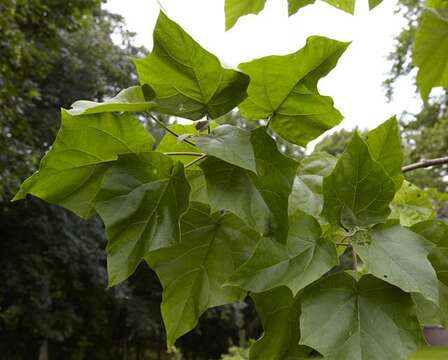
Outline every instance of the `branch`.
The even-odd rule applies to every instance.
[[[402,172],[404,173],[415,170],[417,169],[430,167],[435,165],[439,165],[448,164],[448,156],[446,157],[424,160],[413,164],[407,165],[402,167]]]
[[[177,138],[180,136],[173,131],[161,121],[150,113],[148,113],[149,117],[157,123],[168,132]],[[183,140],[186,144],[187,143],[192,146],[196,147],[196,145],[187,139],[181,139],[182,142]]]

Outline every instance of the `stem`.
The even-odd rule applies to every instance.
[[[201,157],[199,156],[205,155],[203,153],[193,152],[166,152],[163,154],[170,156],[196,156]]]
[[[435,165],[439,165],[448,164],[448,155],[447,157],[443,157],[434,159],[423,160],[419,162],[413,164],[407,165],[402,167],[402,172],[404,173],[415,170],[417,169],[430,167]]]
[[[355,276],[355,279],[358,280],[358,275],[357,271],[358,267],[358,262],[357,255],[354,249],[352,244],[350,244],[352,250],[353,268]]]
[[[185,169],[186,169],[192,166],[198,162],[206,158],[207,156],[206,154],[202,154],[201,156],[185,165]]]
[[[335,244],[338,246],[346,246],[346,247],[350,246],[350,244],[338,242],[338,243]]]
[[[179,138],[179,135],[173,131],[161,121],[150,113],[148,113],[149,117],[157,123],[169,133],[176,137],[177,138]],[[182,141],[183,141],[195,147],[196,147],[196,145],[187,139],[182,139]]]
[[[270,123],[273,116],[274,115],[272,115],[268,117],[266,125],[266,128],[269,128]]]

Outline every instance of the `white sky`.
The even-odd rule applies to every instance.
[[[268,0],[264,11],[257,15],[251,15],[241,18],[233,29],[225,33],[224,26],[224,0],[159,0],[169,18],[178,23],[200,44],[218,57],[225,66],[237,68],[238,64],[259,57],[274,54],[286,54],[296,51],[304,45],[307,37],[311,35],[321,35],[343,41],[352,41],[351,45],[342,57],[335,69],[319,83],[319,89],[322,94],[333,97],[336,107],[345,115],[345,119],[339,127],[350,129],[356,126],[363,128],[372,128],[395,114],[399,115],[404,111],[417,112],[421,105],[421,101],[414,91],[411,77],[400,80],[394,99],[391,103],[387,102],[382,84],[390,67],[386,57],[393,48],[393,40],[405,23],[401,16],[393,13],[397,3],[393,0],[386,0],[373,11],[368,11],[367,0],[358,0],[355,16],[343,12],[321,1],[301,9],[296,15],[287,18],[287,0]],[[108,10],[122,15],[125,19],[128,29],[137,33],[135,44],[152,49],[152,32],[160,9],[157,0],[110,0],[103,6]]]

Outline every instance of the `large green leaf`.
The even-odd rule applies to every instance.
[[[212,118],[216,118],[228,112],[238,105],[247,96],[246,91],[249,81],[247,76],[239,72],[223,68],[216,57],[204,49],[196,42],[178,25],[161,12],[154,31],[154,48],[146,58],[134,60],[136,65],[141,84],[148,84],[153,88],[158,98],[154,100],[157,104],[156,111],[195,120],[208,116]]]
[[[432,203],[428,195],[425,191],[406,181],[404,181],[400,190],[396,193],[394,198],[390,205],[391,211],[390,219],[399,219],[401,224],[405,226],[411,226],[419,222],[434,218],[436,214],[433,208]]]
[[[401,168],[403,163],[403,153],[400,140],[400,135],[397,121],[395,117],[393,117],[368,133],[366,137],[366,141],[372,158],[381,164],[388,175],[394,180],[397,191],[401,186],[403,182],[403,177]]]
[[[151,253],[146,259],[159,276],[164,288],[162,307],[162,313],[167,333],[168,346],[173,345],[177,338],[189,331],[196,326],[198,319],[208,308],[233,302],[243,299],[246,293],[240,289],[232,287],[221,287],[225,280],[250,254],[258,239],[259,235],[231,213],[218,212],[210,214],[210,209],[205,205],[194,203],[182,220],[182,241],[177,245]]]
[[[433,245],[422,237],[408,229],[394,223],[389,223],[384,225],[379,225],[368,231],[359,231],[352,238],[352,243],[355,250],[362,260],[366,271],[381,279],[398,287],[407,292],[418,292],[434,303],[438,303],[438,285],[436,273],[430,263],[427,257]]]
[[[307,214],[298,211],[289,217],[289,232],[286,246],[268,238],[263,238],[257,245],[253,254],[232,276],[227,283],[254,292],[261,292],[269,290],[281,285],[285,285],[291,289],[294,295],[306,286],[319,278],[333,267],[339,263],[335,247],[333,243],[323,238],[320,226],[316,220]]]
[[[350,14],[354,14],[355,6],[355,0],[323,0],[333,6]],[[288,7],[289,11],[288,12],[290,16],[294,14],[301,8],[310,4],[312,4],[317,0],[288,0]],[[371,1],[380,1],[378,0],[368,0]]]
[[[207,191],[210,203],[213,209],[224,209],[234,212],[249,224],[267,236],[272,236],[281,242],[285,242],[288,232],[288,199],[292,186],[298,163],[280,153],[277,148],[275,141],[267,134],[264,128],[257,128],[251,132],[251,141],[255,157],[257,175],[250,171],[230,164],[210,156],[204,161],[200,165],[205,175],[207,183]]]
[[[230,125],[221,125],[209,135],[201,135],[195,138],[196,144],[200,150],[208,155],[213,156],[236,166],[247,169],[256,173],[256,166],[255,157],[251,141],[251,134],[249,131]]]
[[[41,162],[39,171],[25,181],[13,200],[23,199],[28,193],[49,202],[61,205],[82,217],[87,217],[93,213],[92,203],[98,191],[104,172],[112,161],[116,160],[119,154],[150,151],[154,141],[152,137],[138,120],[129,115],[116,115],[109,113],[77,116],[73,117],[67,111],[63,110],[61,128],[51,149],[44,157]]]
[[[300,306],[298,297],[294,298],[290,290],[285,287],[278,287],[268,292],[251,295],[255,303],[257,312],[262,322],[264,332],[261,338],[251,346],[249,360],[264,360],[268,359],[277,360],[294,360],[307,359],[308,355],[311,351],[308,347],[299,345],[300,333],[300,327],[299,323],[300,313]]]
[[[421,96],[425,101],[428,97],[432,88],[440,86],[448,87],[448,51],[448,2],[444,1],[428,1],[428,8],[423,12],[420,25],[416,34],[413,52],[413,63],[420,68],[417,75],[417,84],[420,90]]]
[[[307,156],[302,160],[301,160],[297,175],[294,180],[293,188],[289,200],[289,211],[292,212],[299,210],[303,211],[311,216],[318,217],[322,210],[323,204],[322,189],[323,177],[330,174],[336,164],[336,158],[327,153],[321,152],[317,152]]]
[[[302,312],[300,323],[302,336],[301,343],[315,349],[321,353],[329,360],[406,360],[409,354],[424,344],[423,338],[410,295],[403,292],[399,289],[369,275],[363,276],[358,283],[349,275],[345,273],[340,273],[326,278],[306,290],[302,300]]]
[[[67,111],[70,115],[82,115],[106,112],[144,112],[151,109],[156,105],[152,101],[155,95],[152,89],[147,85],[142,86],[133,86],[122,91],[114,97],[107,101],[102,103],[96,103],[96,102],[80,100],[72,104],[71,109]]]
[[[228,30],[234,26],[239,18],[245,15],[250,14],[257,14],[262,11],[265,5],[266,0],[225,0],[225,8],[226,26],[226,30]]]
[[[448,224],[442,220],[433,220],[419,223],[413,226],[411,230],[424,237],[436,246],[431,251],[429,255],[429,259],[435,270],[440,281],[444,284],[448,286]]]
[[[240,110],[244,117],[255,120],[262,119],[270,119],[270,126],[282,137],[290,142],[301,145],[305,145],[311,140],[338,124],[342,119],[342,115],[334,108],[332,99],[319,94],[317,87],[318,80],[327,75],[336,64],[340,57],[347,48],[348,44],[322,37],[309,37],[305,47],[292,54],[281,56],[270,56],[254,60],[240,65],[240,69],[249,76],[251,80],[248,89],[248,98],[241,103]]]
[[[174,245],[180,241],[180,217],[188,208],[190,188],[185,176],[182,163],[172,161],[169,157],[157,152],[130,154],[120,156],[116,163],[106,171],[100,190],[94,202],[94,207],[105,223],[108,239],[107,253],[108,259],[109,286],[116,285],[131,275],[135,270],[140,262],[148,253],[157,249]]]
[[[358,226],[366,226],[385,221],[390,212],[389,205],[394,196],[395,190],[395,184],[379,163],[372,159],[367,145],[360,137],[356,131],[350,142],[338,161],[336,166],[331,174],[323,179],[323,188],[324,204],[322,213],[331,224],[344,226],[346,228],[352,228]]]

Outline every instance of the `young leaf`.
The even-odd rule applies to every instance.
[[[323,0],[333,6],[350,14],[354,14],[355,6],[355,0]],[[289,16],[293,15],[301,8],[313,3],[317,0],[288,0]],[[377,2],[378,0],[372,0]]]
[[[421,95],[424,100],[427,100],[432,88],[440,86],[444,87],[448,87],[448,58],[446,55],[448,52],[448,2],[433,0],[428,2],[429,8],[425,9],[422,15],[421,22],[416,34],[413,52],[413,63],[420,68],[417,75],[417,84],[420,90]]]
[[[153,88],[157,96],[154,100],[157,104],[156,111],[195,120],[208,116],[213,119],[225,114],[234,108],[247,96],[246,91],[249,81],[249,77],[237,71],[223,68],[216,57],[204,49],[196,42],[178,25],[161,12],[154,31],[154,48],[146,58],[134,60],[141,84],[148,84]]]
[[[184,141],[179,141],[173,134],[166,132],[156,149],[157,151],[162,152],[190,152],[199,153],[197,146],[191,144]],[[175,124],[168,127],[168,128],[178,135],[189,134],[197,134],[198,132],[193,124],[187,125],[179,124]],[[197,156],[181,155],[183,156],[171,156],[172,158],[177,160],[185,164],[187,164],[196,159],[197,159]]]
[[[169,157],[157,152],[122,155],[106,172],[99,192],[94,203],[94,207],[105,223],[108,239],[107,253],[108,259],[109,286],[113,286],[123,281],[133,273],[142,259],[150,252],[165,247],[172,246],[180,241],[180,217],[188,208],[190,188],[185,176],[183,165],[178,162],[174,163]]]
[[[215,157],[234,165],[251,171],[256,173],[256,166],[255,157],[251,142],[251,134],[249,131],[230,125],[221,125],[209,135],[201,135],[195,138],[196,144],[201,151],[207,154]]]
[[[389,223],[384,225],[379,225],[368,231],[359,231],[352,238],[352,242],[354,249],[362,260],[366,271],[381,279],[394,285],[407,292],[418,292],[431,301],[437,304],[438,300],[438,286],[436,274],[427,257],[433,245],[417,234],[408,229],[393,223]]]
[[[416,232],[435,245],[435,246],[431,251],[428,258],[436,271],[438,278],[444,285],[448,286],[448,224],[442,220],[434,220],[430,221],[425,221],[417,224],[412,227],[412,231]]]
[[[390,219],[399,219],[401,224],[404,226],[411,226],[419,222],[432,219],[436,214],[433,208],[432,203],[428,195],[425,191],[406,181],[404,181],[402,186],[398,192],[396,193],[394,198],[390,205],[391,211]]]
[[[404,360],[408,358],[409,354],[425,344],[415,313],[414,306],[409,294],[404,293],[399,289],[369,275],[363,276],[358,283],[349,275],[345,273],[340,273],[326,278],[306,290],[302,300],[302,314],[300,320],[302,337],[300,342],[315,349],[324,355],[326,359],[337,360]]]
[[[281,285],[285,285],[291,289],[294,295],[306,286],[319,278],[333,267],[339,263],[335,247],[333,243],[321,237],[321,228],[317,221],[307,214],[298,211],[289,217],[289,232],[286,246],[268,238],[263,238],[257,245],[253,254],[232,276],[227,283],[254,292],[261,292],[269,290]]]
[[[295,53],[283,56],[270,56],[254,60],[240,65],[240,69],[249,76],[251,80],[248,89],[248,98],[240,104],[240,109],[243,116],[254,120],[270,118],[270,127],[286,140],[295,144],[304,145],[324,132],[338,124],[342,120],[342,116],[333,106],[333,102],[331,98],[320,95],[317,88],[318,81],[330,72],[346,49],[348,44],[322,37],[309,37],[306,46]]]
[[[50,203],[54,203],[64,207],[83,217],[87,217],[93,213],[92,203],[98,191],[104,172],[112,161],[116,160],[120,154],[139,152],[151,150],[154,140],[139,121],[130,115],[116,115],[109,113],[72,117],[67,111],[62,110],[61,128],[51,149],[42,159],[39,170],[24,182],[13,200],[19,200],[30,194],[40,198]]]
[[[155,93],[153,91],[147,84],[143,86],[133,86],[122,91],[114,97],[107,101],[102,103],[96,103],[96,102],[80,100],[72,104],[71,109],[67,111],[71,116],[110,112],[144,112],[152,109],[155,105],[155,103],[151,101],[155,97]]]
[[[372,158],[382,165],[387,174],[394,180],[396,191],[400,188],[403,182],[403,177],[401,168],[402,166],[404,157],[401,145],[398,124],[396,118],[393,117],[368,133],[366,137],[366,141]]]
[[[267,134],[264,128],[257,128],[251,132],[251,138],[256,164],[257,175],[250,171],[224,162],[214,157],[209,157],[199,165],[206,176],[208,197],[213,209],[225,209],[233,212],[239,216],[251,226],[255,226],[260,232],[271,235],[281,242],[285,243],[288,232],[288,199],[298,164],[278,151],[275,141]]]
[[[293,188],[289,200],[289,212],[291,213],[300,210],[314,217],[318,217],[322,210],[323,204],[322,189],[323,177],[330,174],[336,164],[336,158],[327,153],[322,152],[318,152],[310,155],[301,160],[297,175],[294,180]]]
[[[300,334],[300,327],[299,323],[300,313],[300,306],[298,297],[294,298],[290,290],[285,287],[278,287],[270,291],[259,294],[252,294],[251,296],[254,300],[257,312],[262,322],[264,332],[261,338],[256,341],[250,348],[249,360],[257,360],[276,359],[281,360],[292,359],[296,360],[307,359],[312,349],[299,344]]]
[[[389,204],[394,197],[395,185],[393,181],[387,174],[381,165],[372,159],[367,145],[360,137],[356,131],[351,141],[337,163],[332,173],[323,180],[323,189],[324,204],[322,213],[332,225],[341,225],[346,228],[352,228],[358,226],[364,227],[385,221],[390,213]]]
[[[265,5],[266,0],[225,0],[225,7],[226,27],[226,31],[232,28],[236,23],[239,18],[245,15],[250,14],[257,14],[262,11]]]
[[[258,239],[259,235],[247,226],[233,214],[220,212],[210,214],[210,209],[205,205],[194,202],[182,221],[182,241],[177,245],[151,253],[147,256],[146,260],[159,276],[164,288],[162,307],[162,313],[167,333],[168,348],[174,344],[177,338],[194,328],[199,318],[208,308],[238,301],[243,299],[246,293],[240,289],[231,287],[221,287],[224,281],[250,254]]]

